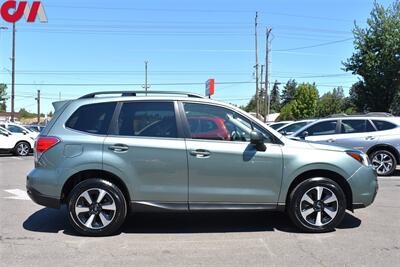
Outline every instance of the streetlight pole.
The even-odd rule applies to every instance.
[[[15,21],[13,24],[12,47],[12,83],[11,102],[11,121],[14,122],[14,115],[15,109],[14,111],[15,93],[15,31],[16,33],[15,25]]]

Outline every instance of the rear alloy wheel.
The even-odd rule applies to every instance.
[[[301,229],[308,232],[323,232],[332,231],[342,220],[345,214],[346,202],[344,193],[337,183],[327,178],[311,178],[299,184],[292,192],[290,198],[289,210],[288,211],[293,222]]]
[[[370,155],[370,159],[373,167],[376,171],[379,176],[389,176],[393,174],[396,169],[397,162],[395,157],[391,152],[384,150],[379,150],[374,152]]]
[[[31,148],[29,144],[30,143],[24,142],[21,142],[17,143],[14,149],[14,154],[18,156],[28,156]]]
[[[70,220],[74,228],[81,234],[91,236],[103,236],[115,233],[123,223],[125,219],[127,211],[127,206],[124,196],[117,186],[107,181],[100,179],[89,179],[78,184],[71,193],[71,196],[69,200],[69,214]]]

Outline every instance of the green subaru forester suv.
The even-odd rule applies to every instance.
[[[68,207],[69,219],[76,231],[84,235],[97,236],[113,234],[121,227],[129,211],[139,212],[163,210],[193,212],[197,211],[270,210],[285,211],[297,227],[306,232],[324,232],[333,230],[343,219],[346,209],[351,210],[368,206],[374,201],[378,187],[376,175],[366,155],[360,151],[303,142],[288,139],[236,107],[189,93],[160,91],[148,93],[139,91],[91,93],[73,101],[54,102],[55,112],[54,117],[36,140],[35,151],[35,167],[27,176],[27,193],[37,203],[48,207],[57,208],[64,204]]]

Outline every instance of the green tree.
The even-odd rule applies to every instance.
[[[290,79],[286,84],[283,89],[281,96],[281,106],[283,106],[287,104],[294,99],[297,86],[297,82],[293,79]]]
[[[279,112],[280,110],[281,105],[280,104],[280,98],[278,82],[276,80],[275,82],[272,89],[270,93],[270,109],[271,113]]]
[[[6,110],[6,103],[7,89],[7,85],[5,84],[0,84],[0,112],[5,112]]]
[[[325,117],[334,114],[344,113],[345,109],[345,99],[344,95],[343,88],[339,87],[338,88],[334,88],[332,92],[325,93],[319,100],[318,102],[317,109],[317,114],[315,114],[319,117]]]
[[[280,116],[280,120],[291,120],[295,119],[296,120],[310,118],[315,117],[317,110],[317,106],[319,97],[317,88],[316,88],[315,84],[304,83],[299,85],[295,91],[294,98],[292,101],[287,104],[282,108]]]
[[[376,2],[367,23],[366,29],[356,25],[353,31],[354,37],[355,52],[347,61],[343,63],[346,71],[350,71],[354,74],[361,76],[362,80],[355,84],[352,88],[350,94],[358,111],[361,112],[367,111],[388,112],[393,105],[398,106],[400,102],[394,103],[395,97],[400,92],[400,1],[396,0],[390,7],[386,8]]]

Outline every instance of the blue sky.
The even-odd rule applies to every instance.
[[[144,80],[144,60],[149,61],[149,76],[150,90],[182,90],[204,94],[204,83],[209,78],[215,78],[217,84],[214,98],[240,105],[247,103],[255,91],[254,76],[255,53],[254,46],[254,12],[259,11],[259,63],[265,65],[265,26],[272,27],[270,63],[270,80],[284,83],[292,77],[300,82],[315,82],[321,95],[337,86],[344,86],[345,93],[358,78],[342,70],[342,62],[353,53],[352,32],[355,20],[360,25],[364,25],[373,5],[373,0],[249,0],[245,1],[209,0],[195,1],[183,0],[109,1],[99,0],[95,1],[59,0],[54,1],[42,1],[48,18],[48,24],[18,22],[16,41],[16,111],[23,107],[31,111],[36,111],[35,93],[39,88],[42,93],[42,112],[49,112],[52,108],[51,103],[58,100],[60,92],[62,99],[75,98],[92,91],[111,90],[140,90]],[[11,30],[0,32],[0,76],[2,82],[11,83]],[[387,7],[393,1],[379,0]],[[161,85],[170,83],[182,83],[182,85]],[[12,27],[3,21],[2,26]]]

